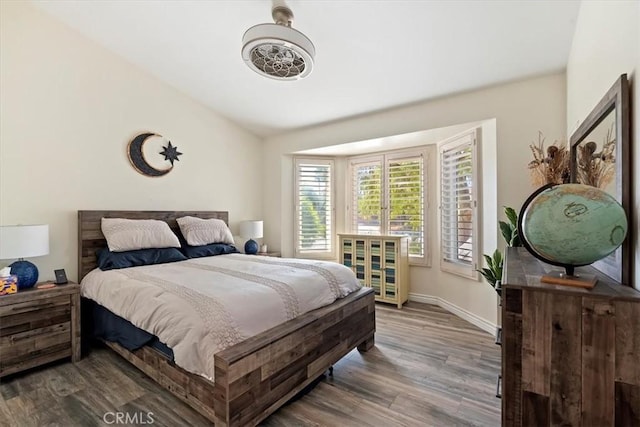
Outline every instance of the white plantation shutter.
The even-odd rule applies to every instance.
[[[333,252],[333,161],[320,159],[295,159],[295,194],[296,202],[295,217],[296,225],[295,230],[296,254],[321,257],[332,256]]]
[[[349,222],[351,232],[361,234],[401,235],[410,237],[409,253],[411,262],[428,265],[426,230],[426,161],[428,154],[435,147],[422,147],[418,149],[400,150],[372,156],[350,158],[350,203]]]
[[[388,191],[388,200],[386,212],[388,234],[395,235],[410,235],[409,255],[422,257],[424,253],[424,162],[423,155],[404,158],[398,158],[387,160]]]
[[[380,234],[382,230],[382,199],[383,195],[382,188],[382,160],[375,160],[361,163],[351,162],[351,169],[352,197],[351,204],[354,208],[351,212],[351,225],[353,233],[364,234]]]
[[[477,237],[476,226],[477,221],[476,214],[477,207],[476,196],[476,131],[462,135],[442,145],[440,150],[441,170],[441,189],[440,198],[441,220],[441,265],[446,270],[471,276],[476,276],[475,272],[477,255],[476,244]]]

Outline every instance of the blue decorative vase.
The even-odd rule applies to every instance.
[[[17,285],[19,290],[33,287],[37,283],[38,277],[38,270],[36,266],[31,262],[22,260],[23,261],[16,261],[10,265],[11,271],[10,269],[10,273],[17,276]]]
[[[259,247],[258,243],[252,239],[249,239],[245,244],[244,249],[246,254],[257,254]]]

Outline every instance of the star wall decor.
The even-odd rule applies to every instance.
[[[165,156],[165,160],[169,160],[170,161],[172,166],[173,166],[174,161],[179,161],[178,155],[179,156],[183,154],[177,150],[177,147],[173,146],[172,145],[170,141],[169,140],[168,145],[168,146],[164,147],[163,145],[163,150],[160,154]]]

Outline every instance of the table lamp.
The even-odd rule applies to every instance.
[[[0,226],[0,259],[19,259],[10,265],[11,270],[11,274],[16,275],[18,280],[17,284],[19,289],[24,289],[32,287],[38,281],[38,268],[32,263],[22,259],[26,257],[35,257],[49,255],[49,225],[12,225],[10,226]]]
[[[259,246],[257,242],[252,239],[257,238],[263,238],[263,221],[257,220],[250,220],[248,221],[243,221],[240,225],[240,233],[241,237],[250,239],[245,243],[244,249],[246,254],[257,254]]]

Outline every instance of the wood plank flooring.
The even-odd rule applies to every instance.
[[[500,369],[500,348],[494,344],[493,337],[439,307],[410,302],[401,311],[392,306],[376,304],[377,322],[376,346],[367,353],[352,352],[335,365],[334,374],[325,378],[309,393],[282,408],[264,422],[263,426],[500,426],[500,400],[495,397],[496,379]],[[0,383],[0,426],[90,426],[107,425],[103,419],[104,413],[121,411],[138,418],[138,425],[150,424],[146,412],[152,412],[153,426],[205,426],[207,421],[161,388],[134,367],[108,349],[97,349],[77,364],[60,363],[7,378]],[[108,415],[106,421],[111,423],[113,415]]]

